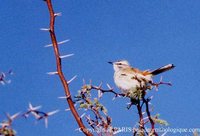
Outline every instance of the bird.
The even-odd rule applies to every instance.
[[[120,61],[112,62],[107,62],[113,65],[114,73],[114,81],[117,87],[121,90],[122,94],[124,94],[127,96],[129,96],[134,98],[138,97],[137,98],[141,97],[141,92],[148,89],[149,87],[149,85],[153,85],[153,77],[161,73],[165,72],[174,68],[175,67],[173,64],[169,64],[161,67],[152,71],[148,70],[143,71],[136,68],[131,67],[131,66],[127,60],[118,60]]]

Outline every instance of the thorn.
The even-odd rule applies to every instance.
[[[0,81],[1,84],[4,85],[5,85],[5,82],[4,81]]]
[[[81,131],[81,130],[80,126],[79,128],[76,128],[75,131]]]
[[[31,114],[38,120],[39,120],[43,117],[41,116],[37,113],[35,112],[37,111],[32,111]]]
[[[61,59],[73,56],[75,54],[69,54],[65,55],[59,56]]]
[[[150,102],[153,98],[153,96],[151,96],[147,98],[147,102]]]
[[[92,80],[90,78],[89,83],[91,86],[92,84]]]
[[[152,100],[154,96],[151,96],[148,98]]]
[[[71,40],[69,39],[65,39],[67,40],[64,40],[60,42],[57,43],[58,45],[63,44]],[[43,46],[45,47],[50,47],[54,45],[52,44],[48,44],[48,45]]]
[[[1,78],[5,78],[6,76],[6,75],[3,71],[1,74]]]
[[[41,31],[50,31],[50,28],[40,28]]]
[[[83,118],[86,114],[87,113],[83,113],[80,117],[81,118]]]
[[[77,75],[76,75],[73,77],[68,81],[67,80],[67,84],[70,84],[75,78],[76,80]]]
[[[102,86],[102,82],[101,82],[98,87],[100,89]]]
[[[8,74],[13,75],[14,74],[11,68],[8,72]]]
[[[98,122],[97,127],[101,126],[101,123],[99,123]]]
[[[158,87],[155,87],[155,90],[158,91]]]
[[[50,47],[54,45],[52,44],[48,44],[48,45],[43,46],[45,47]]]
[[[61,96],[57,98],[61,99],[66,99],[68,97],[64,96]]]
[[[11,83],[11,80],[7,80],[6,83],[9,84]]]
[[[88,120],[90,120],[90,117],[87,115],[84,117]]]
[[[70,39],[68,39],[58,42],[58,45],[63,44],[70,41]]]
[[[46,117],[44,118],[45,124],[45,128],[48,128],[48,118]]]
[[[70,97],[70,94],[69,96],[65,96],[57,97],[60,99],[66,99]]]
[[[33,107],[31,103],[29,103],[29,109],[27,110],[32,111],[34,111],[39,109],[43,106],[39,106]]]
[[[112,98],[113,102],[116,98],[116,96]]]
[[[108,83],[106,84],[109,89],[112,90],[113,89]]]
[[[59,73],[56,71],[54,72],[49,72],[46,74],[51,75],[55,75]]]
[[[122,98],[126,98],[127,96],[127,94],[121,93],[116,95],[118,96],[116,97]]]
[[[54,110],[54,111],[49,112],[48,111],[47,116],[50,116],[60,111],[58,110]]]
[[[12,121],[19,116],[20,112],[16,113],[15,114],[11,116],[7,113],[6,115],[9,120]]]
[[[68,109],[65,109],[65,111],[70,111],[70,108],[66,108]]]
[[[167,131],[166,131],[160,136],[165,136],[167,133]]]
[[[63,14],[60,12],[58,13],[54,13],[55,18],[57,16],[61,16]]]
[[[143,121],[147,119],[149,119],[149,117],[146,117],[142,119]]]
[[[87,84],[86,83],[85,79],[83,77],[83,85]]]
[[[29,116],[29,114],[28,113],[24,113],[22,116],[26,118],[30,117]]]
[[[163,81],[163,77],[161,75],[160,80],[161,83]]]
[[[98,90],[98,98],[100,98],[104,95],[103,94],[101,90]]]

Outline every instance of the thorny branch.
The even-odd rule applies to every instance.
[[[6,115],[7,119],[1,122],[0,123],[0,136],[15,136],[16,134],[17,133],[13,130],[12,125],[15,120],[19,118],[27,118],[31,115],[33,115],[37,121],[44,120],[45,122],[45,126],[48,127],[48,117],[58,112],[60,110],[56,110],[49,112],[45,112],[40,110],[38,110],[42,107],[40,106],[33,107],[29,102],[29,106],[28,110],[23,113],[21,113],[19,112],[13,115],[12,116],[7,113]]]
[[[114,92],[112,88],[106,89],[108,90],[102,89],[101,84],[98,86],[88,85],[84,84],[79,92],[77,96],[75,96],[75,103],[78,103],[81,110],[82,109],[92,112],[92,114],[87,115],[85,116],[85,115],[86,113],[83,114],[85,117],[89,125],[99,136],[112,136],[117,130],[113,128],[111,124],[112,120],[107,114],[107,110],[100,102],[100,97],[106,92],[110,92],[116,95],[116,97],[118,96],[116,92]],[[99,91],[103,94],[99,95],[98,93],[98,98],[93,98],[92,95],[92,91],[94,90]],[[94,117],[92,117],[92,115],[93,114]]]
[[[80,103],[80,108],[83,108],[92,112],[95,118],[93,119],[89,115],[85,116],[88,123],[100,136],[103,135],[110,136],[114,134],[117,130],[111,126],[112,120],[107,114],[107,109],[101,104],[97,98],[91,99],[90,95],[91,90],[97,90],[99,94],[99,98],[105,93],[113,93],[117,97],[123,96],[124,97],[128,97],[127,95],[120,93],[115,92],[108,84],[108,89],[102,89],[102,83],[98,86],[94,86],[90,84],[91,85],[84,85],[76,98],[76,103]],[[87,129],[84,125],[82,121],[82,115],[81,118],[75,108],[74,103],[71,96],[69,88],[69,84],[71,80],[67,81],[62,71],[62,59],[66,57],[72,56],[72,54],[61,56],[59,50],[55,32],[54,28],[55,20],[56,16],[60,15],[60,13],[55,13],[53,9],[51,0],[42,0],[46,2],[50,16],[50,20],[49,29],[44,29],[49,31],[55,55],[56,61],[57,71],[50,74],[58,74],[63,86],[65,93],[66,99],[69,105],[70,110],[79,126],[80,130],[82,130],[84,134],[88,136],[93,136]],[[161,81],[158,83],[150,83],[150,88],[143,88],[141,99],[139,97],[135,100],[131,100],[131,104],[128,105],[128,110],[132,105],[136,105],[138,111],[139,117],[139,130],[135,129],[133,132],[134,136],[139,134],[143,136],[145,133],[150,136],[159,136],[155,130],[155,124],[158,122],[165,124],[164,121],[158,119],[158,116],[152,117],[149,107],[149,103],[151,99],[145,97],[147,89],[151,89],[151,87],[155,87],[156,89],[162,84],[171,85],[171,83],[166,83]],[[11,116],[7,113],[7,120],[0,123],[0,135],[10,136],[14,136],[15,132],[12,128],[13,121],[17,118],[22,117],[27,118],[30,114],[34,116],[38,121],[44,118],[46,128],[48,124],[48,117],[58,112],[57,110],[50,112],[45,112],[38,110],[41,106],[34,107],[29,103],[29,108],[26,112],[21,114],[17,113]],[[6,74],[2,72],[0,75],[0,84],[10,83],[10,80],[5,80]],[[151,128],[150,133],[145,129],[145,125],[150,122]],[[144,104],[147,117],[144,118],[143,108]],[[11,69],[7,74],[12,74]],[[66,40],[60,43],[60,44],[66,42]],[[45,46],[49,48],[49,45]]]
[[[145,104],[146,108],[146,112],[149,120],[151,124],[151,130],[150,134],[153,135],[158,136],[158,135],[155,130],[155,123],[152,118],[150,113],[149,106],[149,100],[148,100],[143,97],[142,99]]]
[[[104,93],[112,93],[116,96],[114,97],[120,97],[120,96],[124,97],[126,95],[122,93],[119,93],[115,92],[113,88],[112,89],[108,83],[107,85],[108,89],[102,89],[102,83],[98,86],[96,86],[90,85],[91,89],[93,89],[99,91],[101,91],[99,92],[103,94]],[[100,97],[101,97],[101,96],[100,95]]]
[[[159,85],[161,85],[163,84],[171,86],[171,83],[167,83],[162,81],[162,77],[160,81],[161,82],[156,83],[150,82],[150,86],[147,86],[147,88],[141,88],[141,91],[139,95],[137,94],[136,100],[135,98],[131,98],[131,102],[128,107],[129,109],[132,105],[136,105],[137,107],[138,112],[139,116],[139,129],[134,129],[133,135],[135,136],[138,135],[144,136],[145,134],[145,133],[149,136],[158,136],[158,134],[155,130],[155,124],[158,122],[161,124],[162,124],[166,125],[167,123],[166,121],[158,119],[157,115],[154,119],[151,115],[151,113],[149,107],[149,103],[153,97],[145,98],[148,89],[152,89],[154,86],[156,90],[158,89]],[[149,132],[145,129],[145,125],[150,122],[151,128],[150,132]],[[145,103],[145,109],[147,116],[148,117],[144,118],[143,113],[143,107]],[[159,121],[155,122],[156,119],[160,120]],[[146,118],[147,120],[144,123],[144,121]],[[141,103],[142,101],[142,105]]]
[[[107,112],[106,108],[98,102],[104,93],[111,93],[115,95],[115,97],[120,97],[123,96],[123,97],[130,97],[128,95],[122,94],[115,92],[111,86],[107,84],[108,89],[104,89],[102,88],[102,83],[100,85],[96,86],[91,83],[89,84],[84,84],[82,87],[77,96],[75,96],[75,103],[79,103],[80,104],[80,108],[86,109],[85,110],[89,110],[93,112],[95,118],[93,120],[90,116],[86,116],[86,119],[89,125],[97,132],[101,129],[107,130],[108,127],[105,126],[110,126],[111,130],[113,131],[108,131],[113,133],[106,134],[106,136],[110,136],[111,134],[114,134],[120,132],[120,130],[114,129],[111,127],[110,123],[111,123],[111,118],[109,116],[107,116],[107,113],[105,115],[106,115],[106,119],[99,113],[103,111],[103,113]],[[158,115],[154,117],[151,116],[151,112],[149,107],[149,105],[152,98],[154,97],[145,98],[146,94],[147,94],[148,89],[151,89],[154,87],[157,89],[159,87],[159,85],[165,84],[165,85],[172,85],[170,83],[166,83],[161,80],[160,81],[159,83],[150,83],[150,85],[147,88],[142,88],[142,91],[136,92],[136,94],[134,96],[137,96],[135,98],[130,98],[131,102],[127,107],[129,109],[134,105],[137,107],[138,115],[139,115],[138,129],[136,128],[133,129],[133,134],[134,136],[139,135],[140,136],[148,135],[148,136],[158,136],[157,132],[155,131],[155,124],[158,123],[163,125],[167,125],[167,122],[158,118]],[[92,91],[98,91],[98,97],[99,99],[96,98],[95,97],[93,101],[91,96]],[[145,125],[147,125],[147,123],[150,123],[151,128],[149,132],[145,127]],[[106,123],[106,119],[109,119],[110,121],[109,125]],[[143,112],[143,109],[145,105],[145,112]],[[145,114],[146,113],[147,117],[144,117]],[[108,122],[108,120],[107,121]]]
[[[65,93],[67,102],[68,102],[69,107],[75,119],[79,126],[80,130],[82,130],[84,134],[88,136],[92,136],[92,135],[87,129],[84,125],[81,118],[80,117],[78,113],[75,108],[74,103],[73,103],[68,84],[66,79],[62,71],[62,67],[60,55],[58,45],[54,28],[55,21],[55,17],[58,15],[54,12],[51,0],[44,0],[46,3],[47,4],[50,16],[50,26],[49,31],[52,42],[55,55],[56,59],[57,70],[57,74],[58,74],[64,88]]]
[[[3,85],[8,84],[12,81],[11,80],[7,80],[6,78],[8,75],[12,75],[14,73],[12,72],[14,71],[10,70],[7,72],[1,72],[0,75],[0,83]]]
[[[90,93],[88,93],[92,90],[96,90],[100,92],[99,97],[104,93],[108,92],[112,93],[116,96],[115,97],[123,96],[129,97],[126,95],[115,92],[112,88],[108,87],[110,88],[107,90],[102,89],[101,86],[94,86],[90,85],[88,86],[84,86],[82,89],[80,94],[76,98],[76,102],[80,102],[80,107],[84,108],[89,109],[94,113],[96,119],[95,120],[91,119],[88,115],[86,118],[89,124],[92,128],[96,130],[99,129],[99,126],[107,130],[108,126],[110,126],[111,121],[110,117],[106,116],[106,119],[102,117],[102,116],[99,112],[99,110],[105,112],[105,107],[100,104],[100,106],[98,100],[94,99],[93,103],[89,98]],[[54,13],[52,5],[51,0],[44,0],[47,4],[49,10],[50,16],[50,26],[49,30],[53,45],[55,56],[56,58],[57,70],[56,74],[58,74],[61,81],[63,85],[65,91],[66,99],[69,105],[69,107],[76,120],[78,124],[80,129],[82,130],[85,135],[92,136],[92,135],[86,128],[83,123],[81,118],[78,114],[74,106],[71,95],[69,89],[67,81],[62,71],[61,59],[54,29],[55,18],[57,14]],[[152,117],[151,116],[149,108],[149,99],[145,99],[146,91],[146,90],[152,88],[151,87],[155,87],[157,89],[159,85],[163,84],[172,85],[169,83],[165,83],[161,81],[158,83],[150,83],[150,87],[150,88],[146,88],[142,90],[142,95],[138,97],[138,101],[132,101],[131,99],[131,103],[128,107],[129,109],[132,105],[136,105],[137,107],[138,112],[140,121],[139,122],[139,131],[135,131],[134,134],[141,133],[143,133],[140,135],[145,135],[144,132],[148,135],[153,135],[157,136],[158,135],[155,130],[155,123]],[[142,113],[143,104],[145,104],[146,108],[146,113],[148,117],[148,121],[144,122],[143,111]],[[144,125],[149,122],[150,122],[151,126],[151,131],[148,133],[145,128]],[[115,131],[113,130],[112,134]],[[100,119],[101,123],[99,121]]]
[[[140,104],[140,100],[138,100],[137,108],[139,116],[139,129],[140,135],[144,135],[144,123],[142,110],[142,106]]]

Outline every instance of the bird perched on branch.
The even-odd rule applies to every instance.
[[[139,97],[141,91],[148,89],[148,87],[151,87],[151,85],[157,85],[153,83],[152,77],[159,74],[172,69],[175,67],[173,64],[169,64],[152,71],[147,70],[143,71],[140,70],[136,68],[131,67],[127,60],[121,60],[120,61],[112,62],[107,62],[113,65],[114,71],[114,81],[116,85],[122,92],[122,93],[127,95],[131,94],[131,96],[135,97]]]

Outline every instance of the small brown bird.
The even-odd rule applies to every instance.
[[[135,92],[139,89],[147,87],[147,86],[149,83],[153,83],[152,77],[159,74],[172,69],[175,67],[173,64],[169,64],[152,71],[147,71],[149,70],[144,71],[140,71],[139,69],[131,67],[128,62],[129,61],[123,60],[119,60],[121,61],[112,62],[108,62],[113,65],[114,71],[114,81],[117,87],[121,90],[123,94],[126,94],[131,91],[131,92]]]

